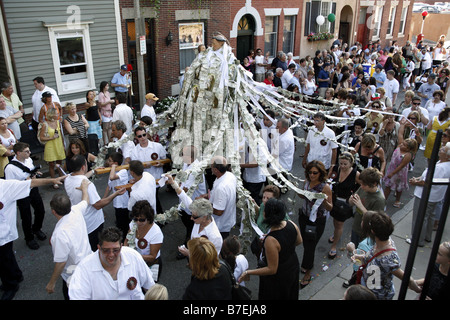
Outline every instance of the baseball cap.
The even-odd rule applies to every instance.
[[[122,64],[124,65],[121,65],[120,69],[121,67],[121,70],[127,71],[128,69],[127,65],[126,64]]]
[[[375,68],[382,69],[383,69],[383,66],[381,64],[377,64],[375,67]]]
[[[160,98],[156,97],[156,95],[152,93],[149,93],[145,95],[145,99],[147,100],[152,99],[150,100],[158,101],[159,99]]]

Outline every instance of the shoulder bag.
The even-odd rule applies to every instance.
[[[220,264],[224,266],[227,270],[231,278],[232,284],[232,289],[231,287],[232,293],[232,300],[251,300],[252,294],[251,290],[246,287],[241,285],[237,282],[231,269],[229,265],[225,261],[219,260]]]
[[[359,267],[357,271],[356,280],[356,284],[361,284],[361,280],[363,273],[363,271],[372,260],[376,257],[380,255],[385,252],[390,251],[396,251],[396,249],[392,248],[388,248],[390,249],[386,249],[379,252],[373,256],[367,262]]]

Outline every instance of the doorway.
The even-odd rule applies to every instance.
[[[254,39],[255,25],[255,21],[252,15],[248,14],[242,17],[239,22],[238,27],[237,45],[236,52],[236,56],[238,60],[242,63],[244,58],[248,55],[250,50],[254,48]]]
[[[354,41],[352,36],[353,14],[353,10],[350,5],[345,5],[342,9],[340,14],[339,31],[339,38],[342,38],[344,43],[345,43],[349,44],[349,48],[353,43]]]
[[[134,107],[136,111],[140,111],[141,105],[140,107],[139,87],[137,69],[137,57],[135,25],[135,20],[126,20],[127,43],[128,53],[128,60],[127,64],[130,64],[132,68],[132,88],[130,98],[129,105]],[[157,95],[156,72],[156,66],[154,50],[154,20],[146,18],[144,24],[145,24],[147,53],[144,57],[145,85],[146,93],[151,92]]]

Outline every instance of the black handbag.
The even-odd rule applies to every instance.
[[[337,199],[336,198],[333,204],[333,210],[338,216],[344,218],[342,219],[347,219],[353,216],[353,208],[345,201]]]
[[[219,262],[226,268],[231,278],[232,284],[232,289],[231,287],[232,293],[232,300],[251,300],[252,295],[252,291],[246,287],[239,284],[236,280],[232,271],[231,270],[230,266],[225,262],[221,260]]]

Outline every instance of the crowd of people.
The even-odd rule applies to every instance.
[[[281,195],[287,191],[269,182],[260,165],[264,160],[261,154],[247,155],[241,166],[243,184],[249,190],[256,213],[255,222],[257,234],[251,248],[257,259],[257,268],[250,269],[248,260],[241,252],[241,242],[232,232],[237,222],[237,179],[225,157],[214,157],[200,184],[191,175],[180,184],[167,174],[165,183],[174,190],[180,202],[178,209],[186,234],[176,259],[188,259],[192,275],[182,299],[232,299],[233,278],[242,285],[259,275],[258,299],[298,299],[299,290],[311,284],[317,246],[329,217],[333,219],[334,233],[329,238],[328,259],[335,259],[346,219],[353,219],[351,241],[347,246],[354,262],[365,266],[344,283],[347,299],[392,299],[394,295],[393,277],[403,278],[399,256],[391,236],[394,229],[391,218],[386,214],[386,200],[392,192],[396,198],[393,207],[402,208],[401,195],[410,185],[415,186],[415,199],[420,202],[426,171],[420,177],[407,179],[416,155],[422,147],[426,158],[430,159],[437,131],[444,130],[435,177],[450,178],[450,109],[445,102],[448,89],[449,71],[446,53],[440,42],[434,48],[407,43],[401,49],[393,42],[382,50],[379,43],[369,43],[364,49],[359,42],[350,47],[337,39],[329,50],[317,51],[314,58],[306,57],[296,62],[292,54],[279,52],[272,62],[259,48],[244,59],[243,67],[254,75],[254,80],[285,89],[293,100],[323,105],[323,110],[294,122],[291,116],[267,109],[254,120],[268,149],[284,170],[292,172],[296,142],[304,128],[305,148],[302,160],[305,180],[297,223],[292,221]],[[85,115],[78,113],[76,104],[66,103],[66,117],[56,92],[45,85],[43,77],[34,78],[33,113],[32,126],[44,148],[44,159],[48,164],[50,178],[44,179],[30,157],[30,145],[20,141],[23,106],[6,83],[0,99],[1,173],[0,188],[1,219],[0,246],[0,275],[4,291],[2,299],[12,299],[24,277],[15,260],[11,243],[18,238],[15,209],[17,203],[27,246],[34,251],[40,249],[37,240],[45,240],[48,236],[41,230],[45,211],[41,196],[37,187],[48,184],[57,189],[64,187],[66,194],[56,193],[49,204],[58,221],[50,239],[54,258],[54,270],[46,289],[53,294],[57,279],[62,278],[64,299],[167,299],[170,294],[159,281],[163,269],[162,248],[164,233],[154,216],[163,211],[158,194],[168,149],[147,129],[158,119],[153,107],[159,99],[149,92],[138,120],[126,102],[130,82],[125,64],[110,82],[102,81],[98,95],[92,89],[86,93]],[[450,290],[445,284],[450,264],[450,244],[443,241],[429,296],[433,299],[448,299]],[[436,227],[446,187],[434,186],[418,245],[431,240],[431,231]],[[108,168],[108,182],[103,197],[90,180],[100,147],[111,142],[119,143],[107,155],[104,166]],[[198,151],[193,145],[182,149],[183,170],[188,170],[199,160]],[[103,208],[112,203],[115,213],[115,226],[105,226]],[[410,278],[408,287],[419,293],[424,281]],[[301,263],[295,249],[303,245],[303,255]],[[380,268],[379,279],[374,280],[371,270]],[[326,198],[310,198],[304,194],[325,194]],[[405,101],[398,100],[399,90],[405,90]],[[196,190],[188,195],[187,191],[194,185]],[[7,195],[10,189],[15,191],[13,197]],[[116,93],[111,99],[110,86]]]

